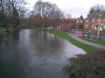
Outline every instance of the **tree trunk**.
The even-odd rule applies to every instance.
[[[55,35],[56,33],[56,26],[54,25]]]
[[[6,26],[6,32],[10,32],[9,28],[10,27]]]
[[[46,26],[44,25],[43,24],[44,30],[46,30]]]

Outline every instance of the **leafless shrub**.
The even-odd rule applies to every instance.
[[[66,70],[69,76],[69,78],[105,78],[105,51],[99,50],[98,51],[87,54],[82,55],[81,53],[79,56],[78,54],[76,58],[70,58],[69,60],[70,62],[71,63],[65,66],[65,70]]]

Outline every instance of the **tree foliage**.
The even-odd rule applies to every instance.
[[[80,19],[83,19],[83,16],[81,14]]]
[[[84,29],[84,23],[80,23],[79,26],[80,29]]]
[[[89,14],[91,14],[95,12],[96,11],[92,8],[90,8]]]

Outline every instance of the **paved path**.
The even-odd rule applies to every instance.
[[[105,46],[104,46],[97,44],[86,41],[77,37],[78,36],[80,35],[73,33],[71,33],[67,32],[68,35],[78,41],[83,43],[94,47],[100,49],[104,49],[105,51]]]

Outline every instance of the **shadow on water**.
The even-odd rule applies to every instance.
[[[67,64],[67,58],[73,57],[75,54],[86,53],[83,50],[71,44],[67,41],[60,38],[51,34],[32,29],[22,29],[22,30],[15,32],[12,33],[7,35],[0,35],[0,78],[65,78],[64,73],[63,75],[62,70],[63,66]]]

